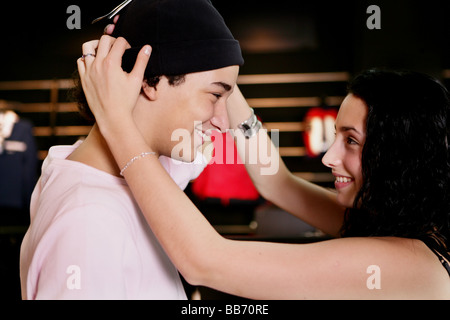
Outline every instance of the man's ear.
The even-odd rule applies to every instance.
[[[157,92],[156,87],[149,86],[146,80],[144,80],[142,84],[142,91],[145,96],[150,100],[153,101],[157,99]]]

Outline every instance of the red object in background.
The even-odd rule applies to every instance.
[[[337,110],[332,108],[327,108],[313,107],[306,113],[304,121],[305,125],[305,129],[303,133],[304,144],[306,149],[307,155],[312,158],[317,157],[328,150],[334,140],[334,126],[337,115]]]
[[[208,165],[200,175],[192,183],[192,191],[195,196],[202,200],[209,198],[220,199],[223,205],[228,205],[231,199],[240,200],[257,201],[259,198],[259,194],[247,172],[245,166],[240,158],[233,138],[230,132],[222,133],[214,130],[212,141],[214,148],[214,156]]]

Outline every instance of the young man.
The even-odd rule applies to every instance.
[[[133,160],[123,168],[118,168],[99,128],[95,125],[83,143],[72,146],[52,147],[43,165],[42,174],[33,194],[31,205],[31,224],[21,247],[21,271],[22,295],[24,299],[187,299],[177,271],[155,238],[121,174]],[[114,33],[118,40],[108,39],[126,50],[121,67],[142,84],[140,92],[132,92],[122,99],[137,99],[133,117],[142,134],[150,139],[149,132],[159,132],[158,137],[150,136],[158,155],[189,162],[196,158],[197,150],[207,138],[205,132],[210,129],[224,130],[229,127],[225,102],[235,85],[239,67],[244,63],[238,43],[233,37],[221,17],[208,0],[134,0],[122,11]],[[183,167],[168,163],[166,158],[163,163],[176,182],[183,188],[191,175],[198,175],[198,171],[186,174]],[[105,54],[106,48],[100,46],[96,52],[83,52],[85,67],[95,67],[95,57]],[[147,43],[153,48],[142,83],[142,75],[136,75],[132,69],[134,63],[147,63],[150,50]],[[157,189],[158,181],[147,181]],[[143,152],[139,157],[156,156]]]

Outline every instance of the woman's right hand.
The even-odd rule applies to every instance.
[[[89,105],[103,134],[108,130],[120,130],[126,125],[131,123],[127,120],[132,120],[132,111],[134,108],[141,90],[145,71],[151,52],[151,47],[147,45],[143,47],[139,53],[133,70],[129,73],[125,72],[121,67],[122,57],[126,49],[131,47],[125,39],[120,37],[116,39],[110,36],[104,35],[101,39],[88,42],[83,44],[83,58],[78,59],[77,63],[81,81],[86,98]]]
[[[131,158],[140,153],[151,151],[136,125],[132,113],[140,94],[144,79],[144,74],[151,52],[151,47],[147,45],[140,50],[133,70],[129,73],[125,72],[121,67],[123,55],[126,49],[130,47],[127,41],[123,38],[115,38],[104,35],[100,40],[92,41],[83,44],[83,57],[77,61],[81,82],[87,101],[102,135],[105,139],[119,167],[123,168]]]

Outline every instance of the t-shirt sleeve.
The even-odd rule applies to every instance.
[[[36,299],[126,299],[129,288],[126,275],[137,271],[130,269],[133,264],[129,262],[138,260],[126,219],[111,208],[106,208],[95,204],[71,210],[58,217],[47,231],[41,244],[40,253],[34,257],[42,260],[38,264],[40,268],[37,282]]]

